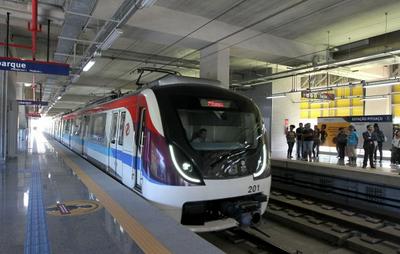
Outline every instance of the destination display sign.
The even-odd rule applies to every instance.
[[[68,64],[64,64],[52,62],[48,62],[28,60],[24,60],[16,58],[8,58],[0,57],[0,70],[8,71],[23,72],[42,74],[62,75],[69,76],[69,69],[70,69]]]
[[[35,105],[44,106],[48,106],[48,102],[46,101],[42,101],[26,100],[17,100],[18,104],[20,105],[31,106]]]

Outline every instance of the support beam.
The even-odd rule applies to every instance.
[[[225,49],[225,45],[219,44],[215,44],[201,51],[200,68],[200,77],[203,78],[219,80],[224,88],[229,89],[230,79],[230,74],[229,69],[230,61],[229,48]],[[219,52],[215,55],[214,52]]]

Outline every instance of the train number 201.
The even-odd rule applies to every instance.
[[[251,185],[253,186],[249,186],[248,189],[248,193],[252,193],[260,190],[260,186],[258,185]]]

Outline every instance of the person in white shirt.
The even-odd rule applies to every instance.
[[[400,164],[400,130],[396,131],[395,135],[392,140],[392,147],[393,151],[392,152],[392,156],[391,161],[395,164]]]

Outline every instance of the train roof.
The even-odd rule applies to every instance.
[[[220,86],[221,82],[217,80],[190,77],[173,75],[167,75],[167,76],[149,83],[146,87],[163,86],[173,85],[184,84],[188,84],[207,85]]]
[[[140,86],[139,89],[122,94],[114,93],[108,96],[104,97],[91,101],[80,107],[60,115],[55,116],[58,117],[62,117],[70,114],[79,112],[79,111],[94,107],[120,99],[135,95],[146,89],[161,89],[174,86],[185,85],[196,85],[208,87],[212,87],[217,89],[221,89],[221,82],[217,80],[208,79],[173,75],[172,74],[163,77],[163,78],[153,81],[145,85]]]

